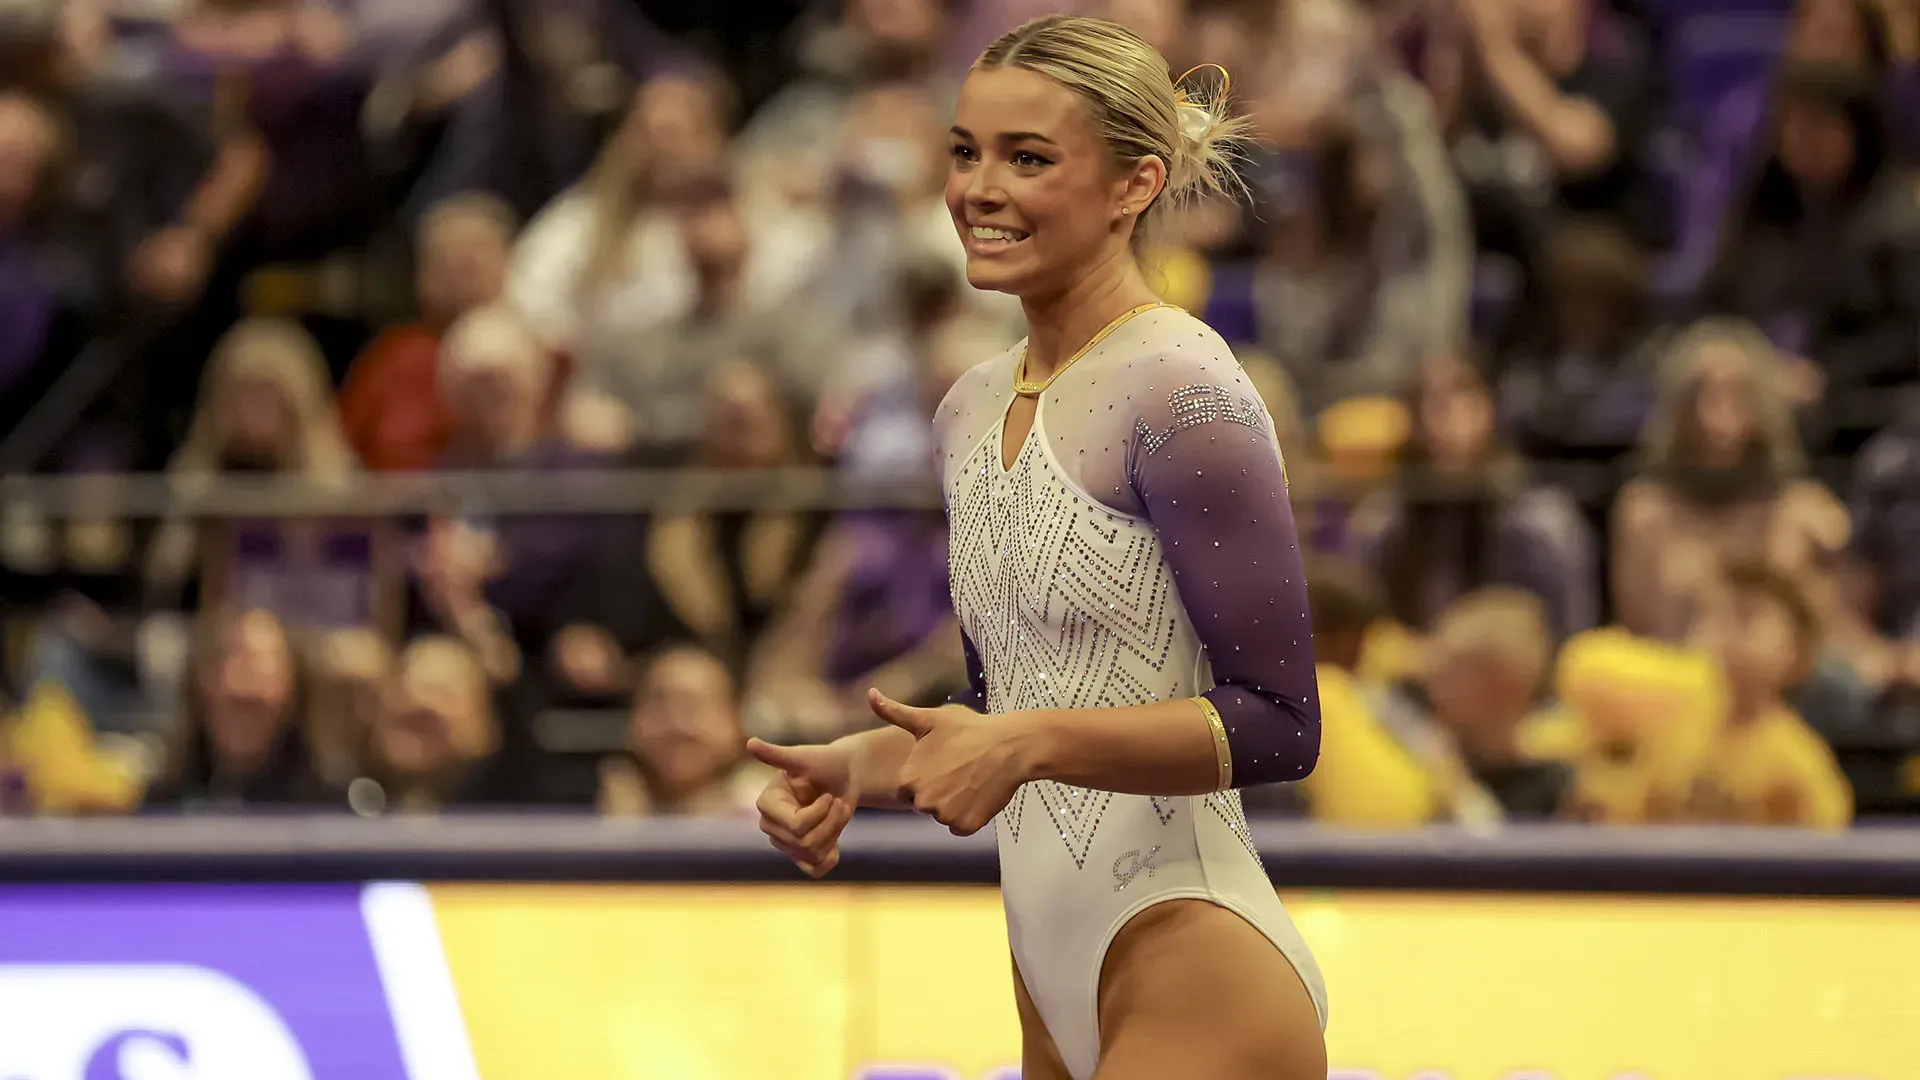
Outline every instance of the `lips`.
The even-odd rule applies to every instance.
[[[965,236],[968,252],[978,255],[995,255],[1006,251],[1029,239],[1030,234],[1024,231],[1007,227],[979,225],[969,226]]]

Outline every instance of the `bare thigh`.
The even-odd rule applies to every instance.
[[[1021,1080],[1072,1080],[1049,1033],[1030,996],[1016,962],[1013,967],[1016,1002],[1022,1032],[1022,1053]]]
[[[1152,906],[1124,926],[1107,953],[1100,979],[1098,1001],[1101,1053],[1094,1080],[1165,1080],[1169,1077],[1204,1077],[1208,1080],[1325,1080],[1328,1068],[1324,1040],[1314,1003],[1290,962],[1264,935],[1235,913],[1205,901],[1180,898]]]

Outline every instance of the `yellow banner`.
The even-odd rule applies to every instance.
[[[1288,907],[1319,958],[1330,988],[1330,1053],[1337,1078],[1381,1080],[1906,1080],[1920,1075],[1920,905],[1883,902],[1341,893],[1288,896]],[[483,1080],[861,1080],[885,1066],[944,1070],[886,1076],[997,1080],[1018,1063],[1018,1037],[999,896],[993,890],[836,887],[515,886],[435,886],[435,911]]]

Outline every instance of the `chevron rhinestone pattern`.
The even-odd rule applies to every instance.
[[[1064,482],[1050,465],[1041,435],[1030,435],[1010,471],[999,467],[997,439],[987,438],[957,475],[950,497],[950,566],[955,607],[987,673],[990,713],[1030,709],[1115,707],[1179,697],[1191,692],[1192,654],[1174,647],[1184,616],[1156,536],[1148,524],[1112,513]],[[1047,815],[1046,829],[1059,838],[1078,867],[1083,865],[1112,796],[1046,781],[1024,786],[997,823],[1016,843],[1030,826],[1021,821],[1029,803],[1037,801]],[[1172,819],[1181,799],[1155,799],[1152,806],[1163,825]]]

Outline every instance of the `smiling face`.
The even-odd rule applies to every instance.
[[[1117,164],[1082,98],[1054,79],[1022,67],[975,68],[961,90],[950,135],[951,166],[945,192],[948,208],[967,252],[967,279],[975,288],[1031,296],[1063,292],[1090,266],[1127,254],[1135,220],[1164,188],[1167,165],[1155,155]]]

